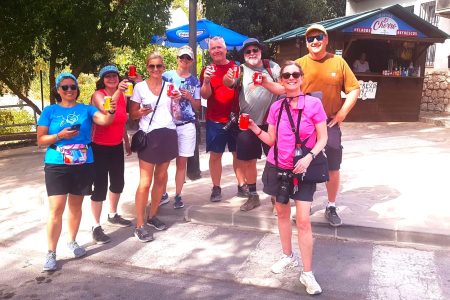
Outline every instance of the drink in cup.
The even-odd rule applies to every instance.
[[[233,76],[234,78],[238,78],[239,76],[239,67],[238,65],[234,65],[233,68]]]
[[[105,110],[111,110],[111,106],[110,105],[112,98],[111,96],[106,96],[105,95],[104,100],[103,106]]]
[[[242,130],[247,130],[249,125],[249,123],[250,115],[246,113],[242,113],[240,116],[239,121],[239,128]]]
[[[262,73],[260,72],[254,72],[253,75],[253,81],[254,85],[261,85],[262,83]]]
[[[167,94],[167,96],[172,97],[173,95],[174,87],[173,83],[170,83],[168,87]]]
[[[131,82],[127,82],[127,89],[125,91],[125,96],[130,97],[133,95],[133,83]]]
[[[129,66],[128,75],[129,77],[133,77],[137,76],[136,70],[136,66],[132,65]]]

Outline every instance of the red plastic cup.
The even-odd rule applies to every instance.
[[[254,72],[253,75],[253,81],[254,85],[262,85],[262,73],[260,72]]]
[[[171,97],[173,96],[174,86],[171,82],[168,87],[167,94],[167,96]]]
[[[242,130],[247,130],[249,125],[249,123],[250,115],[246,113],[242,113],[240,116],[239,121],[239,128]]]
[[[128,72],[128,76],[132,77],[137,76],[136,70],[136,66],[132,65],[130,65],[129,68]]]
[[[233,74],[234,78],[238,78],[239,76],[239,67],[238,65],[234,65],[233,68]]]

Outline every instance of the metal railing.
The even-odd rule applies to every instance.
[[[27,131],[14,132],[10,133],[0,133],[0,141],[26,140],[35,139],[36,137],[36,126],[38,117],[35,111],[31,108],[34,122],[24,123],[0,124],[0,129],[9,128],[15,128],[19,127],[30,126],[31,130]],[[13,105],[0,105],[0,110],[5,109],[5,110],[12,109],[17,109],[15,108],[23,109],[27,107],[31,107],[27,104],[17,104]],[[28,110],[25,111],[29,112]]]

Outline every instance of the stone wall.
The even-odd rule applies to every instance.
[[[450,71],[427,70],[425,74],[422,96],[421,105],[421,111],[434,112],[450,112]]]

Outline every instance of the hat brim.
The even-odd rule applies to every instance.
[[[257,42],[251,42],[247,44],[240,49],[240,52],[243,53],[244,53],[244,51],[247,47],[252,46],[257,46],[261,51],[263,48],[262,44],[261,44]]]
[[[113,73],[119,75],[120,75],[119,72],[112,70],[108,70],[110,71],[106,71],[104,74],[103,73],[101,77],[103,78],[104,77],[109,74]]]

